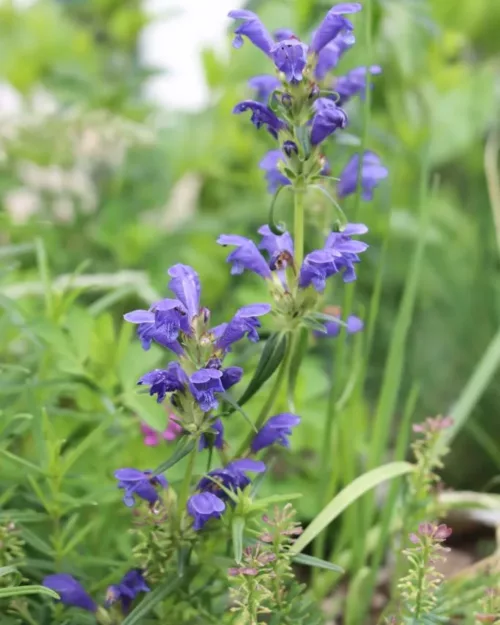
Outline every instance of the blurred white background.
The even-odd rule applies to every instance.
[[[143,59],[148,63],[166,70],[167,74],[152,80],[148,90],[148,95],[159,103],[174,109],[193,110],[200,109],[207,102],[208,92],[204,79],[200,56],[201,50],[206,47],[214,47],[221,52],[228,47],[227,29],[231,21],[227,17],[229,10],[243,6],[243,0],[148,0],[147,5],[148,10],[155,18],[154,23],[145,30],[141,43]]]

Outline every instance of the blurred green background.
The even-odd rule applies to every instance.
[[[124,368],[124,351],[107,360],[112,346],[120,345],[122,312],[144,305],[154,292],[165,294],[167,268],[176,261],[192,264],[202,276],[204,305],[211,307],[217,320],[226,318],[241,304],[267,298],[258,278],[232,279],[215,237],[222,232],[252,233],[266,220],[270,201],[258,163],[272,144],[271,138],[231,112],[235,103],[248,96],[247,78],[269,70],[265,56],[250,45],[232,51],[228,34],[226,55],[206,48],[202,61],[211,99],[203,111],[193,113],[165,110],[144,98],[144,86],[159,70],[140,63],[138,41],[149,19],[141,0],[40,0],[25,8],[5,0],[0,3],[0,79],[17,90],[23,108],[4,117],[0,129],[0,185],[2,200],[0,266],[2,314],[0,343],[3,379],[1,397],[5,417],[38,409],[42,403],[63,411],[68,389],[28,397],[27,387],[39,377],[46,347],[65,352],[64,337],[53,328],[64,327],[83,351],[92,344],[86,367],[104,387],[115,385],[116,367]],[[373,47],[367,51],[361,29],[357,44],[342,60],[339,73],[361,64],[379,64],[384,69],[373,90],[368,146],[380,154],[391,176],[376,192],[374,202],[361,206],[360,220],[368,224],[370,249],[361,268],[354,309],[361,315],[368,305],[384,239],[390,232],[380,310],[368,373],[366,408],[377,394],[414,243],[423,236],[428,243],[405,360],[401,399],[416,382],[420,390],[416,418],[448,412],[500,325],[499,261],[500,209],[497,156],[500,127],[500,3],[487,0],[380,0],[374,3]],[[483,490],[500,470],[499,376],[491,382],[449,457],[447,481],[455,486]],[[272,29],[286,25],[305,37],[331,4],[314,0],[253,0],[246,4]],[[320,444],[321,429],[315,425],[315,406],[321,406],[328,381],[322,344],[308,358],[299,383],[299,403],[308,414],[303,434],[296,433],[298,449]],[[79,305],[69,313],[69,302],[49,305],[50,330],[40,311],[45,290],[40,280],[41,255],[56,286],[64,275],[77,273],[87,289],[73,294]],[[422,145],[428,145],[430,166],[438,182],[432,200],[431,226],[420,232],[416,212]],[[333,143],[328,154],[335,176],[356,148],[362,116],[360,101],[349,105],[351,142]],[[96,407],[79,392],[73,427],[77,429]],[[130,382],[144,370],[146,360],[136,361],[122,377]],[[146,452],[140,448],[140,434],[133,430],[137,446],[128,455],[137,465]],[[320,198],[310,197],[311,213],[322,210]],[[279,205],[280,218],[291,220],[290,206]],[[146,355],[150,363],[159,361],[157,353]],[[94,321],[101,309],[111,313]],[[90,323],[85,307],[96,313]],[[66,363],[62,369],[81,375]]]

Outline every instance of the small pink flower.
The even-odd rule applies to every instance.
[[[177,423],[171,415],[170,415],[167,428],[161,433],[149,427],[147,424],[141,423],[141,430],[144,436],[144,444],[148,446],[156,446],[160,444],[161,440],[171,441],[175,440],[182,431],[182,427]]]
[[[441,417],[439,416],[434,418],[429,416],[423,423],[415,424],[411,427],[415,433],[435,433],[451,427],[454,422],[452,417]]]

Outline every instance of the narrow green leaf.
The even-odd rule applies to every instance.
[[[36,534],[30,530],[29,531],[26,527],[22,527],[21,532],[22,536],[27,543],[40,552],[52,558],[54,554],[52,547],[44,541]]]
[[[239,564],[241,563],[243,551],[243,538],[245,526],[245,519],[239,516],[233,517],[232,526],[232,537],[234,556],[236,563]]]
[[[170,458],[160,465],[157,468],[152,475],[159,475],[164,472],[168,469],[176,464],[181,460],[193,450],[195,445],[195,441],[191,440],[186,437],[181,438],[174,452]]]
[[[240,413],[251,428],[256,432],[258,432],[254,424],[246,413],[243,409],[238,403],[228,392],[225,392],[220,394],[228,404],[229,403],[235,411]]]
[[[500,329],[492,340],[473,372],[457,401],[447,413],[453,418],[453,425],[442,432],[441,437],[443,444],[449,445],[464,425],[492,379],[500,365]]]
[[[25,254],[31,252],[35,250],[35,246],[31,243],[27,243],[23,244],[3,245],[0,248],[0,259],[2,260],[6,258],[14,257]]]
[[[163,583],[157,585],[153,591],[147,594],[144,598],[123,621],[122,625],[143,625],[144,621],[143,620],[153,609],[160,602],[179,586],[183,578],[181,578],[176,575],[167,578]]]
[[[255,394],[272,375],[285,357],[288,338],[287,334],[279,333],[275,333],[270,336],[265,345],[255,372],[247,387],[242,395],[238,400],[238,404],[242,406],[254,396]]]
[[[51,597],[55,599],[59,599],[59,595],[52,590],[43,586],[35,585],[31,585],[27,586],[21,586],[17,587],[5,588],[0,589],[0,598],[4,598],[16,596],[20,596],[36,594],[42,594]]]
[[[292,559],[295,563],[316,568],[324,569],[338,573],[344,573],[344,569],[340,566],[322,559],[318,558],[306,554],[298,553],[300,554],[293,555]]]
[[[4,449],[0,449],[0,453],[13,462],[30,471],[42,474],[44,474],[44,472],[41,468],[25,459],[10,452]]]
[[[314,519],[295,543],[293,547],[293,553],[299,553],[334,520],[348,507],[360,497],[383,482],[408,473],[414,470],[414,465],[406,462],[393,462],[372,470],[362,475],[356,479],[333,498],[321,512]]]

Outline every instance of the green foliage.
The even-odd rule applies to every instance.
[[[39,594],[43,576],[64,570],[77,577],[98,601],[133,562],[148,571],[155,587],[125,618],[124,624],[237,622],[226,601],[227,569],[254,556],[252,524],[265,508],[305,493],[295,504],[305,531],[281,561],[287,570],[277,596],[286,597],[287,611],[273,623],[321,623],[322,616],[309,594],[322,598],[334,592],[333,618],[343,613],[347,625],[364,625],[385,555],[420,520],[417,514],[453,505],[448,497],[437,505],[433,491],[435,465],[421,468],[430,458],[426,449],[415,472],[405,461],[411,422],[425,414],[450,413],[456,421],[441,437],[451,447],[444,475],[450,485],[481,491],[494,484],[500,463],[498,407],[498,247],[494,227],[495,198],[485,179],[485,138],[498,134],[498,74],[500,6],[486,0],[364,1],[365,14],[355,17],[358,43],[340,64],[339,73],[361,64],[376,63],[384,68],[368,98],[350,103],[350,137],[327,148],[334,177],[361,144],[376,150],[390,170],[389,184],[378,190],[374,204],[347,200],[346,218],[369,224],[369,248],[355,287],[326,293],[325,301],[364,317],[366,330],[352,340],[344,330],[337,339],[317,338],[305,329],[299,337],[265,325],[266,344],[235,350],[231,363],[246,366],[239,392],[224,402],[224,422],[231,449],[220,452],[223,459],[246,447],[253,431],[237,410],[260,425],[271,411],[291,410],[301,415],[291,453],[275,453],[271,469],[240,506],[252,501],[252,514],[234,517],[218,538],[228,543],[225,557],[211,543],[196,554],[213,566],[207,573],[186,555],[195,542],[188,532],[180,549],[175,531],[153,524],[132,526],[112,475],[119,466],[139,466],[165,473],[176,488],[183,478],[197,441],[187,439],[145,448],[139,423],[164,431],[169,414],[134,385],[144,372],[166,364],[159,348],[144,352],[121,317],[125,311],[146,306],[165,295],[166,269],[175,262],[192,263],[201,275],[204,305],[211,307],[216,325],[242,305],[267,299],[259,279],[233,280],[214,238],[222,231],[251,234],[268,219],[271,202],[258,163],[271,144],[267,136],[230,114],[235,102],[248,96],[247,77],[267,71],[266,58],[249,44],[227,56],[206,48],[202,56],[206,81],[214,97],[203,111],[189,114],[158,111],[142,97],[146,79],[156,72],[139,62],[138,39],[149,19],[141,0],[36,1],[25,7],[8,1],[0,3],[0,77],[19,97],[20,109],[5,119],[0,134],[0,186],[4,211],[0,217],[0,608],[2,623],[91,623]],[[485,590],[499,583],[489,572],[467,580],[445,582],[419,622],[445,622],[452,614],[474,624],[474,614],[494,610],[484,599]],[[258,0],[247,3],[272,28],[287,25],[306,35],[331,2]],[[306,247],[338,212],[329,198],[314,191],[306,195]],[[291,194],[281,193],[272,207],[278,221],[293,223]],[[252,581],[239,574],[232,580],[243,612]],[[274,610],[273,571],[265,566],[264,608]],[[311,591],[287,576],[293,562]],[[381,509],[379,484],[391,480]],[[387,615],[398,614],[396,590]],[[200,462],[191,467],[195,477],[207,470]],[[346,594],[338,584],[342,575],[350,582]],[[318,319],[310,316],[308,330],[318,328]],[[314,555],[299,553],[312,542]],[[467,506],[483,505],[479,495]]]

